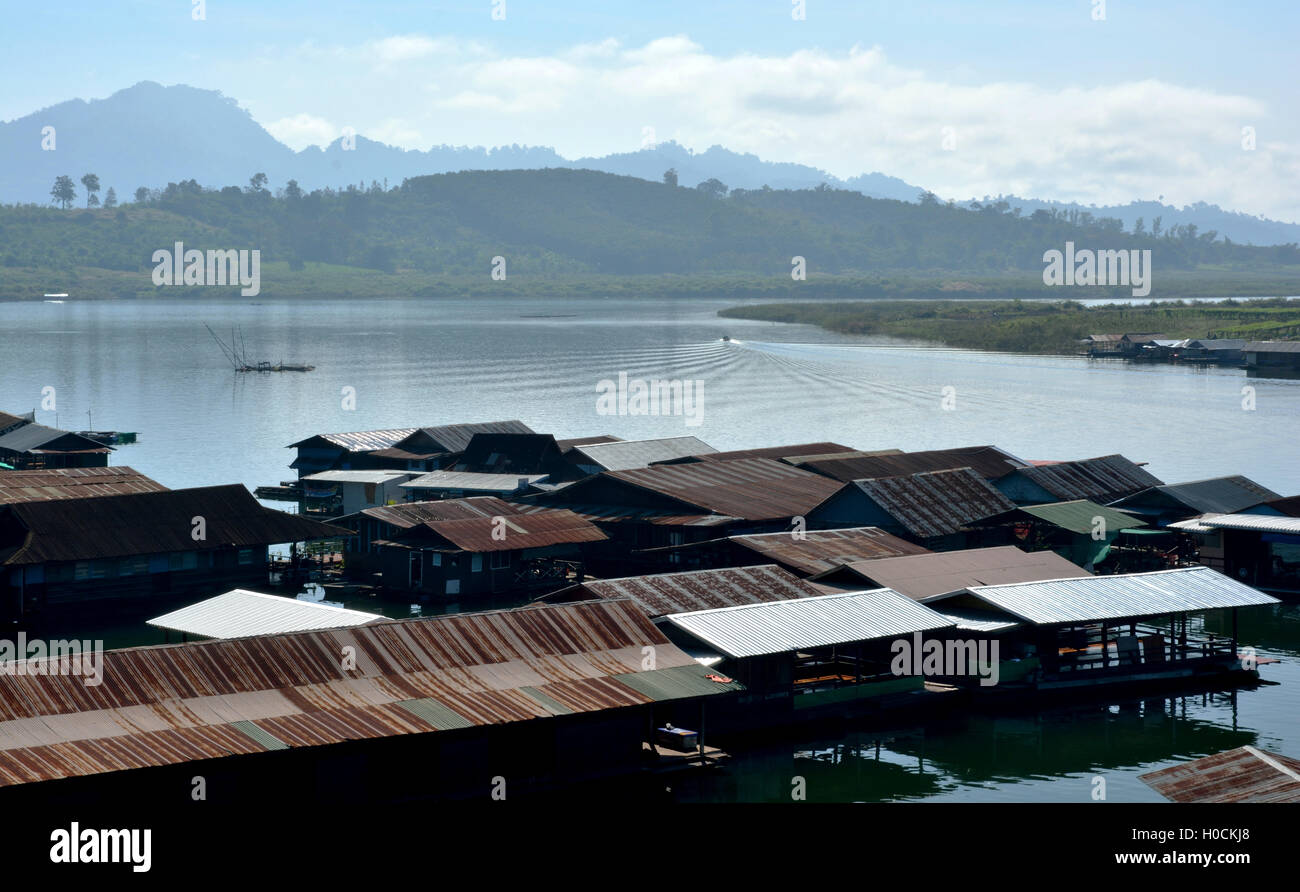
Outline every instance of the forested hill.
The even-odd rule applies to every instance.
[[[6,271],[90,268],[127,272],[151,270],[153,251],[183,240],[187,249],[260,248],[264,263],[285,262],[294,270],[309,262],[430,276],[487,276],[494,257],[506,257],[510,276],[720,275],[783,276],[788,282],[794,256],[805,257],[809,276],[905,274],[992,276],[1042,272],[1044,252],[1073,241],[1078,249],[1150,248],[1156,272],[1199,268],[1300,272],[1300,252],[1295,245],[1256,247],[1235,245],[1191,228],[1136,235],[1122,230],[1119,220],[1041,211],[1027,217],[1000,203],[972,209],[941,204],[930,197],[919,203],[867,198],[856,192],[830,189],[728,191],[720,184],[687,188],[591,171],[549,169],[465,172],[412,178],[397,186],[303,192],[291,181],[273,192],[262,182],[212,189],[191,180],[135,196],[112,208],[0,207],[0,285]]]

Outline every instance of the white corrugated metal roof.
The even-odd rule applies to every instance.
[[[1056,580],[998,586],[971,587],[965,590],[980,600],[1028,622],[1045,625],[1188,612],[1279,603],[1276,599],[1207,567],[1199,566],[1162,571]],[[939,600],[930,603],[941,606],[945,601]]]
[[[954,626],[953,621],[891,589],[872,590],[689,612],[665,617],[672,624],[734,658],[755,656],[902,635]]]
[[[225,639],[362,625],[387,618],[381,615],[240,589],[236,589],[147,621],[148,625],[194,635]]]
[[[592,444],[574,447],[573,451],[591,463],[608,470],[628,470],[647,467],[655,462],[690,456],[716,452],[715,448],[693,436],[674,437]]]
[[[1180,530],[1185,532],[1204,533],[1214,532],[1214,528],[1206,525],[1202,522],[1204,516],[1183,521],[1173,522],[1167,525],[1168,529]]]
[[[389,471],[383,470],[328,470],[309,475],[302,479],[325,482],[380,484],[413,476],[412,472]]]
[[[1231,514],[1205,515],[1195,520],[1205,529],[1228,529],[1291,534],[1300,534],[1300,517],[1274,516],[1258,514],[1237,513]]]
[[[450,471],[431,471],[401,484],[404,488],[417,489],[460,490],[500,492],[513,492],[518,489],[520,480],[526,480],[530,483],[546,479],[548,475],[542,474],[502,474]]]

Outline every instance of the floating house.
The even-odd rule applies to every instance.
[[[715,727],[738,728],[793,721],[798,717],[832,714],[858,713],[865,708],[914,703],[925,688],[924,675],[896,672],[894,642],[927,633],[945,634],[956,627],[953,620],[892,590],[882,589],[733,606],[668,615],[658,622],[668,637],[727,677],[744,684],[747,693],[715,711]]]
[[[1151,345],[1158,341],[1171,341],[1164,333],[1126,333],[1118,340],[1120,355],[1131,358],[1141,353],[1144,347]]]
[[[795,518],[801,518],[840,488],[839,483],[771,459],[759,459],[665,465],[602,472],[571,484],[560,490],[528,497],[528,501],[547,506],[568,508],[596,523],[609,535],[611,541],[591,555],[593,573],[621,577],[631,565],[649,572],[677,569],[668,554],[647,550],[738,534],[793,531]]]
[[[1094,566],[1107,558],[1115,541],[1122,533],[1145,527],[1146,522],[1124,512],[1083,499],[1061,502],[1020,506],[1010,511],[983,519],[977,524],[982,527],[1000,527],[1007,531],[1010,542],[1032,551],[1049,549],[1091,572]]]
[[[748,567],[647,575],[617,579],[588,580],[546,595],[539,599],[548,603],[560,603],[597,599],[630,599],[653,618],[676,613],[818,596],[827,593],[823,589],[798,578],[773,564]]]
[[[561,588],[571,577],[584,575],[584,545],[606,539],[601,529],[570,511],[513,505],[493,496],[374,507],[338,519],[337,523],[353,532],[344,545],[349,576],[380,571],[384,588],[434,596],[451,601],[509,593],[525,593],[542,587]]]
[[[0,507],[0,616],[14,621],[45,609],[70,608],[132,600],[150,601],[207,596],[234,588],[266,585],[268,545],[336,538],[348,531],[262,506],[240,484],[81,498],[20,502]]]
[[[708,569],[774,563],[799,576],[808,577],[851,563],[901,555],[931,553],[927,549],[875,527],[856,527],[830,530],[808,530],[732,536],[649,550],[663,553],[669,562],[684,569]]]
[[[1088,354],[1092,356],[1112,356],[1119,355],[1121,351],[1122,334],[1091,334],[1084,339],[1083,343],[1087,348]]]
[[[975,586],[1039,581],[1084,576],[1086,571],[1052,551],[1026,552],[1012,546],[991,547],[885,558],[849,563],[811,578],[815,582],[855,588],[888,588],[918,601]]]
[[[1164,483],[1140,466],[1121,455],[1115,455],[1080,460],[1053,462],[1036,462],[1030,467],[1017,469],[994,481],[997,488],[1019,505],[1080,500],[1088,500],[1102,504],[1109,504],[1124,497]]]
[[[317,806],[453,798],[516,797],[564,783],[650,769],[659,758],[652,730],[670,723],[708,735],[710,702],[735,696],[742,686],[711,671],[677,648],[629,600],[592,602],[369,624],[344,628],[104,652],[100,686],[68,674],[0,675],[0,785],[11,806],[59,801],[70,805],[112,801],[158,804],[172,800],[197,775],[206,778],[209,803],[274,805],[288,800]]]
[[[163,630],[170,637],[171,633],[179,633],[181,641],[209,639],[229,639],[356,626],[389,621],[385,616],[301,599],[261,593],[242,589],[236,589],[148,620],[146,624]]]
[[[1248,746],[1237,748],[1139,775],[1139,779],[1170,801],[1185,803],[1226,803],[1247,802],[1270,803],[1300,803],[1300,760]]]
[[[65,468],[0,472],[0,505],[24,502],[87,498],[97,496],[166,491],[167,487],[128,466]]]
[[[836,456],[821,456],[792,461],[796,466],[843,482],[871,478],[904,476],[919,473],[969,468],[974,470],[987,480],[999,479],[1017,468],[1029,467],[1029,464],[993,446],[977,446],[960,448],[907,453],[895,451],[885,453]]]
[[[1248,342],[1244,339],[1188,339],[1177,352],[1177,360],[1187,362],[1241,365],[1245,359],[1245,347]]]
[[[416,428],[405,428],[316,435],[289,445],[298,450],[298,456],[291,465],[303,477],[326,470],[373,470],[378,469],[424,471],[445,466],[461,454],[475,433],[534,433],[520,421],[507,421],[472,423]]]
[[[1170,524],[1170,528],[1192,536],[1196,542],[1199,562],[1216,569],[1233,578],[1264,589],[1292,594],[1300,592],[1300,517],[1270,515],[1244,512],[1232,514],[1211,514]]]
[[[572,467],[565,458],[565,452],[552,435],[515,433],[475,433],[451,468],[456,471],[503,475],[556,476],[561,477]]]
[[[1300,341],[1254,341],[1246,343],[1243,349],[1247,369],[1282,371],[1300,371]]]
[[[402,485],[412,478],[418,476],[415,472],[402,472],[378,470],[333,470],[319,472],[302,478],[303,492],[303,512],[334,517],[359,512],[365,508],[391,504],[407,500],[407,492]]]
[[[0,462],[16,470],[28,470],[99,467],[107,466],[112,448],[82,435],[34,423],[34,413],[19,416],[0,412]]]
[[[1244,510],[1282,497],[1245,476],[1233,475],[1178,484],[1162,484],[1113,502],[1112,507],[1140,517],[1155,526],[1166,526],[1173,522],[1208,513],[1231,513]]]
[[[926,600],[926,605],[958,622],[958,628],[998,637],[1003,663],[999,691],[1010,694],[1083,692],[1116,685],[1154,685],[1210,682],[1223,684],[1254,679],[1258,672],[1240,657],[1237,636],[1237,613],[1240,608],[1277,604],[1279,600],[1206,567],[1200,566],[1172,570],[976,587]],[[1229,636],[1190,632],[1188,616],[1226,610]]]
[[[980,536],[971,526],[977,520],[1012,509],[1014,504],[975,470],[964,468],[899,476],[857,480],[838,486],[836,492],[812,509],[808,516],[808,525],[821,529],[844,526],[874,526],[934,550],[949,550],[982,544]]]

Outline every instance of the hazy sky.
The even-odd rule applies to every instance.
[[[345,128],[398,146],[531,144],[552,146],[567,157],[635,150],[651,137],[702,150],[714,143],[774,160],[808,163],[842,177],[877,169],[953,197],[1005,193],[1102,203],[1159,197],[1176,204],[1202,200],[1290,221],[1300,220],[1300,67],[1294,45],[1300,34],[1300,3],[1106,0],[1104,21],[1093,19],[1101,0],[805,2],[806,19],[794,20],[792,0],[599,2],[571,0],[504,0],[505,20],[493,20],[494,1],[337,3],[296,0],[208,0],[203,21],[192,19],[193,0],[117,2],[19,3],[0,0],[0,119],[9,120],[70,98],[100,98],[143,79],[215,89],[235,98],[278,138],[294,148],[329,142]],[[1244,127],[1254,127],[1254,150],[1243,149]]]

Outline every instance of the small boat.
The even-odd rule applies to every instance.
[[[724,342],[730,342],[731,338],[727,335],[723,335],[720,340]]]

